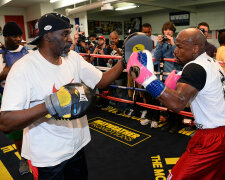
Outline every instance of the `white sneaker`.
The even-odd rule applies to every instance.
[[[145,120],[141,120],[140,123],[142,125],[146,125],[150,123],[152,121],[148,119],[143,119]]]
[[[126,115],[129,117],[131,117],[134,110],[132,109],[130,109],[129,113]]]
[[[151,128],[158,128],[158,122],[156,121],[152,121],[150,125]]]
[[[141,119],[145,119],[147,112],[147,110],[143,110],[145,111],[142,111]]]

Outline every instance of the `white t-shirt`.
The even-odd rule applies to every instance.
[[[21,110],[31,108],[43,102],[45,97],[57,91],[62,86],[69,83],[78,83],[83,82],[88,86],[93,89],[100,80],[102,76],[102,72],[97,69],[89,63],[84,60],[80,55],[71,50],[66,58],[62,58],[62,65],[55,65],[47,61],[37,50],[25,56],[15,63],[10,71],[6,81],[6,84],[2,102],[2,111],[6,111]],[[54,166],[72,157],[91,140],[87,117],[83,116],[82,118],[70,121],[48,119],[44,117],[33,123],[24,129],[22,152],[22,156],[30,160],[35,167],[43,167]]]
[[[201,55],[193,61],[190,62],[185,65],[184,70],[187,65],[191,63],[195,63],[201,66],[205,69],[206,73],[206,81],[205,85],[202,90],[198,92],[196,97],[192,100],[191,105],[192,112],[194,116],[196,125],[197,127],[202,129],[215,128],[221,126],[225,126],[225,75],[222,68],[221,67],[216,60],[210,57],[205,53]]]
[[[156,47],[158,41],[158,37],[154,35],[151,35],[150,37],[154,43],[154,47]]]

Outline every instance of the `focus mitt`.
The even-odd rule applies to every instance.
[[[92,90],[88,87],[85,85],[81,83],[72,83],[61,87],[56,93],[50,95],[45,98],[45,104],[47,109],[51,115],[54,119],[74,119],[79,118],[85,115],[90,106],[92,102],[93,96]]]

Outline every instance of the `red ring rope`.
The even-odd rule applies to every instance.
[[[92,54],[82,53],[78,53],[82,56],[88,56],[100,58],[104,58],[115,59],[121,59],[121,56],[106,55]],[[176,62],[174,63],[178,62],[172,58],[164,58],[164,61],[172,62]],[[223,68],[225,65],[225,63],[221,61],[218,61],[218,62]],[[156,61],[155,57],[154,59],[153,57],[153,61]]]
[[[158,106],[152,105],[139,102],[136,102],[136,104],[141,106],[144,107],[151,109],[153,109],[163,111],[167,111],[168,109],[169,108]],[[106,96],[101,94],[97,94],[95,95],[106,99],[115,100],[115,101],[127,103],[134,104],[134,101],[122,99],[110,96]],[[185,116],[192,117],[193,117],[193,114],[191,112],[181,111],[177,113],[183,115]]]

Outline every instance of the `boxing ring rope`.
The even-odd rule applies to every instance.
[[[96,96],[100,96],[99,97],[107,99],[116,101],[126,103],[133,104],[137,104],[137,105],[151,109],[163,111],[167,111],[168,109],[169,108],[153,105],[147,104],[139,102],[135,102],[130,100],[123,99],[114,97],[101,94],[96,94]],[[140,91],[147,92],[145,89],[129,87],[113,85],[110,85],[110,87],[115,88],[125,89],[129,90],[128,89]],[[192,117],[193,117],[193,114],[191,112],[181,111],[177,113],[183,115],[185,116]]]
[[[163,111],[165,111],[169,110],[168,108],[154,105],[142,103],[140,102],[136,102],[129,100],[118,98],[101,94],[96,94],[96,96],[103,98],[120,102],[128,103],[133,104],[137,104],[137,105],[151,109]],[[100,58],[116,59],[120,59],[123,57],[119,56],[105,55],[94,54],[82,53],[78,53],[82,56],[86,56]],[[129,87],[113,85],[108,86],[114,88],[119,88],[129,90],[133,90],[147,92],[145,89],[139,88]],[[181,111],[177,113],[179,114],[190,117],[194,117],[192,113],[191,112]],[[112,68],[108,67],[94,66],[100,70],[106,71]],[[177,63],[177,61],[172,58],[164,58],[164,61],[170,62],[174,62]],[[218,61],[218,62],[223,68],[225,65],[225,63],[221,61]],[[170,73],[164,72],[163,75],[167,75]],[[155,72],[155,74],[160,74],[160,72]],[[153,61],[156,61],[155,57],[154,59],[153,57]],[[127,72],[126,69],[122,72]]]
[[[103,58],[116,59],[120,59],[123,57],[119,56],[105,55],[94,54],[82,53],[78,53],[82,56],[87,56],[99,58]],[[170,62],[174,62],[177,63],[177,61],[172,58],[164,58],[164,61]],[[217,61],[223,68],[225,65],[225,63],[221,61]],[[153,61],[157,61],[154,57],[153,60]]]

